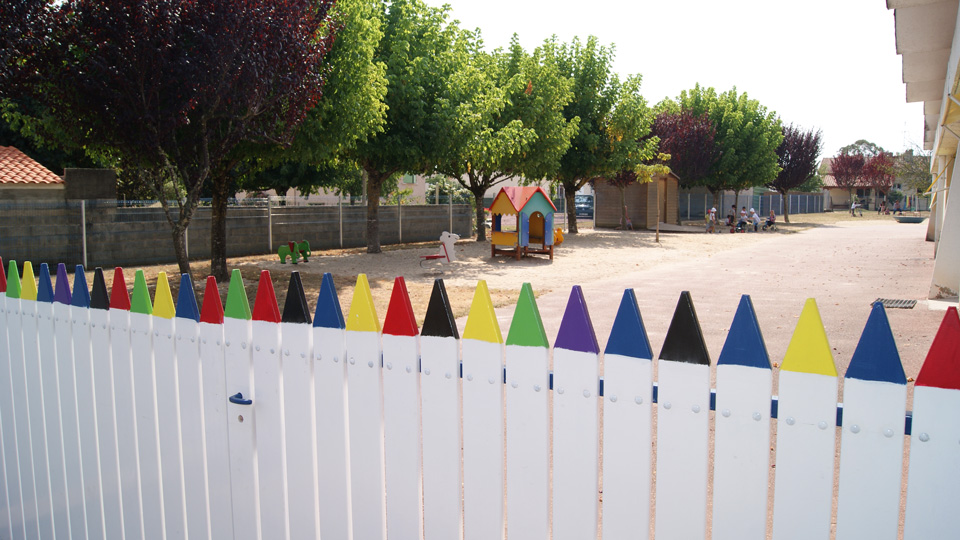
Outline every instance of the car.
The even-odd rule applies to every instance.
[[[575,202],[576,216],[579,217],[593,218],[594,210],[594,200],[593,195],[575,195]]]

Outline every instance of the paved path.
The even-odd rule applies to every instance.
[[[924,241],[926,224],[914,225],[867,221],[824,226],[791,234],[770,235],[768,240],[682,263],[667,264],[634,273],[614,276],[590,276],[582,285],[601,348],[605,346],[624,288],[634,287],[654,352],[658,354],[681,290],[691,291],[713,364],[719,354],[742,293],[751,295],[772,362],[781,362],[806,298],[816,298],[841,377],[848,365],[869,314],[871,302],[878,298],[925,299],[933,271],[932,244]],[[888,313],[908,378],[916,376],[944,313],[930,310],[922,299],[913,310],[891,309]],[[549,340],[554,341],[570,291],[558,291],[540,296],[538,303]],[[513,306],[496,310],[505,337],[513,314]]]

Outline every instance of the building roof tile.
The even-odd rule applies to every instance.
[[[0,146],[0,184],[9,185],[14,184],[33,185],[42,184],[46,185],[63,184],[64,180],[16,148]]]

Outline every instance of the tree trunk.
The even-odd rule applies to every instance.
[[[785,224],[790,222],[789,217],[789,204],[783,204],[783,215]],[[789,194],[785,191],[778,191],[781,195],[782,200],[786,200]]]
[[[172,235],[174,248],[179,270],[181,274],[191,274],[189,260],[187,256],[185,238],[185,229],[179,221],[172,229]]]
[[[367,207],[366,228],[367,253],[374,254],[381,253],[381,246],[379,232],[379,211],[381,190],[383,181],[389,174],[385,175],[377,171],[370,171],[365,169],[365,177],[364,184],[366,187]]]
[[[566,209],[566,213],[568,222],[568,234],[578,234],[576,213],[575,200],[576,188],[570,189],[571,186],[564,185],[564,197]]]
[[[212,183],[211,222],[211,273],[221,284],[230,280],[226,261],[227,207],[230,183],[229,178],[214,178]]]
[[[476,221],[477,219],[476,227],[477,241],[482,242],[486,241],[485,212],[483,205],[483,197],[484,191],[473,192],[476,210]]]
[[[621,215],[621,219],[620,223],[622,230],[626,230],[627,228],[629,217],[628,219],[628,214],[625,197],[625,192],[626,186],[618,186],[620,198]]]

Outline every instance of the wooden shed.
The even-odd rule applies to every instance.
[[[636,229],[656,229],[658,217],[661,223],[679,224],[678,201],[679,177],[671,172],[667,174],[655,176],[650,183],[635,183],[628,186],[625,191],[625,200],[632,227]],[[617,187],[611,185],[604,180],[597,180],[594,185],[596,226],[614,228],[621,227],[622,210],[620,206],[620,193]]]

